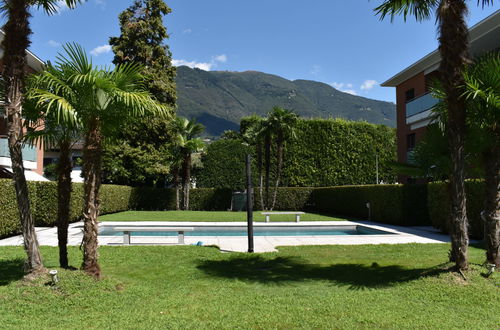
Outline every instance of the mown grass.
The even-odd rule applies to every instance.
[[[21,281],[23,250],[17,247],[0,247],[0,326],[7,329],[38,328],[74,329],[79,328],[133,329],[170,328],[441,328],[497,328],[500,323],[498,308],[500,302],[499,273],[488,279],[480,276],[481,268],[473,263],[471,271],[465,273],[469,281],[464,281],[460,276],[444,271],[448,245],[443,244],[424,245],[323,246],[281,247],[279,252],[262,254],[220,253],[216,248],[189,246],[162,246],[100,247],[100,257],[104,278],[97,282],[78,271],[60,270],[60,282],[57,287],[47,286],[48,278],[33,282]],[[42,251],[47,267],[57,268],[57,248],[43,247]],[[484,261],[484,251],[472,247],[470,253],[472,262],[478,263]],[[78,267],[81,256],[77,247],[69,249],[72,264]]]
[[[214,222],[218,221],[223,222],[247,221],[247,216],[246,212],[209,211],[125,211],[125,212],[103,215],[99,217],[99,221],[185,221],[208,222]],[[346,219],[333,217],[311,213],[306,213],[300,217],[300,221],[331,221],[348,220]],[[295,221],[295,215],[271,215],[270,220],[271,222],[278,221]],[[260,222],[265,221],[265,216],[260,213],[260,211],[253,212],[253,221]]]

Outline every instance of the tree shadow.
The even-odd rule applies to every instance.
[[[435,276],[447,270],[439,266],[425,269],[409,269],[397,265],[383,266],[374,263],[370,266],[361,264],[336,264],[325,266],[303,263],[299,258],[279,257],[269,259],[257,256],[237,257],[227,260],[204,260],[199,262],[197,268],[203,271],[210,276],[235,279],[252,282],[257,282],[267,284],[281,284],[311,280],[325,280],[339,286],[347,286],[351,289],[357,290],[362,289],[391,287],[401,283],[413,281],[423,277]]]
[[[25,274],[23,268],[24,270],[24,261],[21,257],[16,259],[6,260],[0,260],[0,286],[4,286],[9,284],[11,282],[19,280],[23,278]]]

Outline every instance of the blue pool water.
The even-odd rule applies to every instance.
[[[305,236],[328,235],[372,235],[393,234],[391,233],[363,226],[285,226],[254,226],[254,236]],[[215,226],[194,226],[194,231],[186,231],[184,236],[247,236],[247,227],[229,226],[225,227]],[[130,236],[177,236],[178,232],[147,231],[143,232],[139,231],[132,231]],[[106,236],[121,236],[124,232],[116,231],[104,227],[99,233],[99,235]],[[180,226],[174,226],[177,228]]]

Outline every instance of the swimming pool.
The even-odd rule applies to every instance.
[[[318,226],[311,225],[303,226],[275,226],[254,226],[254,236],[316,236],[349,235],[386,235],[395,233],[388,232],[359,225],[348,225],[326,226],[322,225]],[[185,232],[185,236],[247,236],[247,226],[191,226],[194,230]],[[177,236],[178,232],[146,231],[131,231],[131,236]],[[122,236],[123,232],[113,230],[111,226],[100,228],[99,235],[104,236]],[[154,228],[156,226],[146,226]],[[177,228],[180,226],[174,226]]]

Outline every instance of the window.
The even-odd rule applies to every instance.
[[[405,98],[406,102],[410,101],[411,100],[415,97],[415,92],[414,88],[412,88],[408,90],[405,93]]]
[[[412,133],[407,135],[407,151],[412,151],[415,147],[415,133]]]

